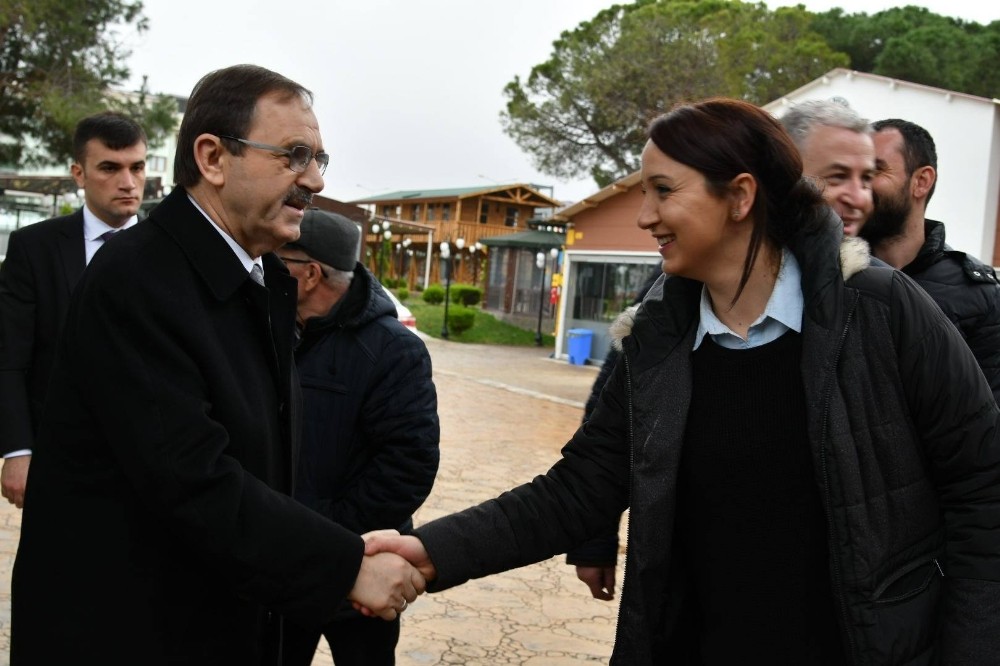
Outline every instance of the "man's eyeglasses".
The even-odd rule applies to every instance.
[[[301,173],[305,172],[311,161],[315,159],[321,175],[325,174],[330,158],[326,152],[314,153],[310,147],[302,145],[295,145],[291,149],[257,142],[228,135],[217,135],[221,138],[235,141],[247,146],[258,149],[271,151],[289,158],[289,168],[294,172]]]
[[[320,272],[324,279],[328,277],[328,276],[323,266],[318,261],[306,259],[300,259],[288,257],[280,256],[279,254],[279,259],[286,263],[290,263],[309,264],[313,263],[317,264],[320,268]]]

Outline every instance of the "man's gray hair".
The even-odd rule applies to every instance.
[[[841,128],[863,134],[871,135],[873,131],[868,120],[860,116],[848,105],[846,101],[839,98],[827,100],[810,100],[796,105],[783,116],[780,121],[795,143],[801,151],[806,140],[817,126],[826,126]]]
[[[331,287],[347,289],[351,283],[354,276],[354,271],[344,271],[332,268],[333,267],[323,264],[321,264],[328,273],[327,282]]]

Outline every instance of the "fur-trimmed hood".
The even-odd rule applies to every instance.
[[[870,247],[866,241],[858,237],[845,237],[840,241],[839,256],[840,269],[844,282],[869,266],[871,260]],[[635,322],[635,318],[640,305],[634,305],[622,312],[609,327],[613,347],[617,352],[622,352],[622,340],[630,334]],[[660,277],[660,282],[667,280],[667,275]]]

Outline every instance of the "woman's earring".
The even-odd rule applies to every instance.
[[[735,208],[732,212],[732,217],[734,220],[738,220],[740,216],[739,214],[739,210]]]

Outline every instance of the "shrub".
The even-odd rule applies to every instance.
[[[414,291],[419,292],[423,292],[424,288],[423,284],[419,283],[418,283],[414,285]]]
[[[432,305],[441,304],[444,300],[445,291],[441,285],[435,284],[427,287],[423,292],[422,297],[425,302]]]
[[[475,310],[461,306],[450,308],[448,315],[448,328],[454,334],[459,335],[473,326],[475,318]]]
[[[400,301],[404,301],[408,299],[409,295],[409,290],[405,287],[399,287],[396,293],[397,297]]]
[[[475,286],[464,284],[459,284],[451,286],[451,301],[454,303],[467,306],[474,306],[479,304],[482,299],[482,289]]]

